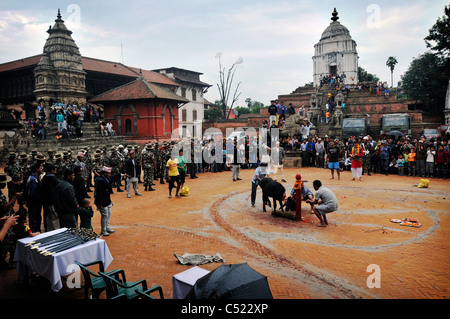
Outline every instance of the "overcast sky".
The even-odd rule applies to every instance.
[[[212,85],[205,97],[212,102],[219,98],[217,87],[219,76],[217,54],[222,52],[222,64],[229,68],[240,56],[243,60],[235,75],[235,82],[241,82],[239,105],[243,105],[246,98],[262,102],[266,105],[280,94],[289,94],[298,87],[313,81],[313,63],[314,45],[319,41],[322,33],[330,23],[331,14],[335,6],[338,10],[341,24],[348,28],[352,37],[356,41],[360,67],[390,83],[390,70],[385,66],[388,56],[395,56],[399,62],[394,72],[394,84],[398,81],[413,59],[427,50],[424,40],[437,18],[444,15],[444,7],[450,2],[442,0],[339,1],[287,0],[158,0],[136,1],[98,0],[60,1],[1,0],[0,5],[0,63],[6,62],[42,53],[47,36],[46,29],[54,23],[58,8],[83,56],[119,62],[131,66],[150,70],[175,66],[203,73],[200,79]]]

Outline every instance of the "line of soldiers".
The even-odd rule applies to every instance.
[[[11,153],[8,158],[4,172],[13,179],[7,184],[9,200],[17,194],[26,190],[26,184],[28,179],[31,174],[31,167],[35,164],[44,164],[48,163],[53,164],[56,168],[56,178],[63,179],[65,171],[72,170],[77,161],[82,161],[86,168],[86,187],[88,192],[92,192],[93,181],[100,174],[101,170],[104,166],[111,167],[112,171],[111,176],[119,177],[125,173],[124,168],[124,164],[128,157],[129,152],[132,150],[136,153],[135,159],[138,164],[138,170],[139,182],[143,184],[146,191],[153,191],[154,181],[159,179],[161,184],[165,184],[167,177],[167,173],[165,166],[170,157],[170,151],[175,143],[164,142],[162,143],[147,143],[140,151],[140,146],[136,145],[134,146],[130,145],[125,148],[122,144],[116,147],[106,147],[97,148],[92,156],[90,147],[84,147],[73,156],[71,150],[60,152],[49,150],[47,156],[41,153],[34,151],[30,154],[20,153],[22,154]],[[111,181],[113,188],[120,192],[124,192],[121,188],[123,185],[122,178],[116,178]],[[25,204],[26,195],[17,201],[22,209]],[[80,157],[76,155],[80,152],[85,156]],[[143,181],[140,179],[143,171]]]

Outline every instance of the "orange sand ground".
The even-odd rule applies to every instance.
[[[336,193],[340,203],[339,211],[328,215],[329,226],[325,228],[317,227],[317,218],[309,213],[309,205],[303,204],[304,221],[300,222],[278,217],[262,212],[261,190],[258,189],[256,208],[250,206],[251,179],[255,170],[241,170],[242,181],[232,182],[231,172],[199,174],[199,178],[185,181],[191,192],[187,197],[169,199],[167,185],[156,184],[156,192],[144,192],[143,185],[138,184],[143,197],[126,198],[126,192],[112,195],[113,203],[111,223],[116,232],[105,238],[114,260],[108,269],[125,269],[128,280],[146,279],[150,286],[154,284],[162,285],[166,298],[172,298],[172,276],[193,266],[182,266],[174,256],[174,252],[180,255],[185,253],[213,255],[219,253],[229,264],[246,262],[253,268],[267,276],[273,296],[277,299],[320,299],[324,298],[351,299],[355,298],[376,299],[446,299],[450,297],[450,245],[447,237],[450,226],[449,181],[440,179],[430,179],[430,188],[417,188],[420,178],[377,175],[363,177],[363,181],[351,181],[351,172],[343,172],[341,180],[331,180],[329,170],[313,168],[284,169],[287,194],[292,189],[296,174],[300,172],[308,187],[312,190],[312,181],[318,179]],[[28,286],[18,284],[16,270],[0,271],[0,298],[24,298],[83,299],[83,291],[65,287],[57,294],[35,283]],[[369,265],[379,265],[381,288],[367,288],[367,278],[373,273],[367,271]],[[416,218],[423,225],[418,229],[389,222],[391,218],[406,218]],[[100,219],[97,210],[93,219],[94,231],[99,232]],[[210,263],[199,266],[210,271],[217,268],[221,263]]]

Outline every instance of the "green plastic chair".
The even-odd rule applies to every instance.
[[[139,296],[139,298],[144,299],[158,299],[152,296],[151,297],[151,293],[155,292],[156,290],[159,294],[159,299],[164,299],[163,291],[161,286],[157,285],[145,291],[136,290],[136,292]]]
[[[85,283],[85,299],[89,299],[89,290],[91,293],[92,299],[98,299],[101,293],[106,290],[106,283],[104,279],[99,275],[90,270],[89,267],[97,265],[100,272],[105,272],[103,262],[100,260],[98,260],[93,262],[85,264],[75,261],[75,263],[79,266],[81,271],[82,271]],[[107,274],[113,274],[116,270],[108,271]]]
[[[140,280],[136,282],[127,282],[124,270],[118,270],[110,274],[103,272],[99,272],[99,274],[104,280],[106,284],[106,293],[108,299],[112,299],[121,295],[127,296],[127,299],[137,299],[140,295],[135,291],[147,291],[148,289],[146,280]]]

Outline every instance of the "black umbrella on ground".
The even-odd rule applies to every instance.
[[[273,299],[268,283],[267,277],[259,273],[250,267],[247,263],[239,264],[222,265],[203,277],[199,278],[186,297],[186,299]]]
[[[399,131],[391,131],[385,134],[388,136],[390,136],[403,137],[404,135],[405,134]]]

